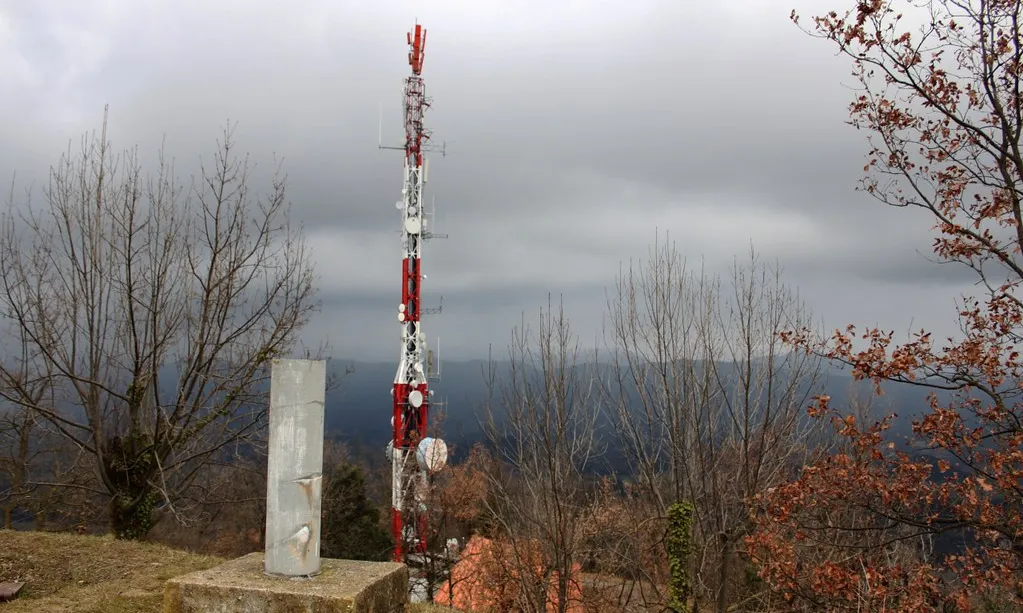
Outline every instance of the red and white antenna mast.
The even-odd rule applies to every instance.
[[[402,215],[402,265],[401,302],[398,306],[397,318],[401,326],[400,359],[394,382],[392,416],[393,438],[389,449],[392,465],[392,532],[395,544],[394,559],[401,562],[406,553],[426,553],[426,519],[425,496],[428,474],[440,469],[446,461],[447,449],[443,441],[427,437],[427,420],[431,393],[428,388],[426,337],[421,325],[421,316],[425,310],[421,308],[422,244],[429,236],[422,195],[425,179],[424,152],[429,136],[423,125],[424,112],[429,106],[421,76],[426,42],[426,30],[417,24],[407,37],[409,47],[408,62],[413,72],[405,79],[404,100],[405,143],[404,150],[404,178],[401,201],[397,203]]]

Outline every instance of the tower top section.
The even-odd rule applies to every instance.
[[[426,37],[426,29],[419,24],[416,24],[413,30],[407,33],[407,42],[410,48],[408,56],[408,61],[415,75],[421,74],[425,51]]]

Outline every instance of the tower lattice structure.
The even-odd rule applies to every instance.
[[[406,553],[426,553],[426,509],[424,497],[428,480],[427,461],[423,457],[424,452],[436,455],[433,448],[444,443],[426,438],[430,393],[428,380],[426,339],[421,320],[424,310],[421,306],[422,262],[422,245],[429,236],[423,201],[423,186],[425,182],[424,153],[429,134],[424,125],[424,115],[431,102],[425,95],[422,71],[427,31],[418,24],[407,34],[408,60],[412,72],[404,82],[404,177],[401,200],[398,205],[402,215],[402,285],[397,317],[401,327],[400,359],[394,381],[392,418],[393,438],[389,453],[392,464],[392,532],[395,544],[394,559],[401,562]]]

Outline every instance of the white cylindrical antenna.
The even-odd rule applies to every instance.
[[[424,157],[423,164],[423,184],[425,185],[428,181],[429,159]]]

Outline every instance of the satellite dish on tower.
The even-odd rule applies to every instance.
[[[446,463],[448,455],[448,450],[444,440],[428,437],[421,440],[417,448],[416,458],[420,468],[430,473],[435,473],[442,469]]]

